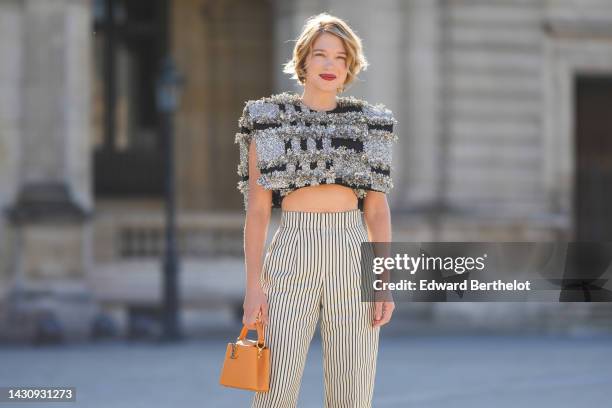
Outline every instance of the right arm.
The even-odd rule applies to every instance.
[[[264,188],[256,182],[260,175],[256,164],[257,158],[255,144],[253,140],[249,145],[248,161],[249,175],[248,205],[246,211],[244,234],[244,244],[246,275],[243,322],[250,329],[254,329],[257,316],[261,312],[261,320],[266,326],[268,322],[268,307],[267,298],[260,284],[260,279],[263,263],[263,254],[269,222],[271,217],[272,192]]]

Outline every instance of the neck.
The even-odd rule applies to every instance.
[[[336,92],[331,91],[331,92],[322,91],[318,89],[313,89],[310,87],[306,86],[303,93],[301,97],[303,103],[308,107],[313,110],[320,111],[328,110],[332,110],[336,107],[337,103],[336,98]]]

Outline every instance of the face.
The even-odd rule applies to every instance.
[[[306,86],[312,86],[324,92],[336,92],[345,82],[347,75],[347,54],[342,40],[338,37],[324,31],[315,41],[310,52],[305,61],[306,73]]]

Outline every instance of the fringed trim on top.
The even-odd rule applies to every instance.
[[[382,104],[373,105],[352,96],[338,97],[336,109],[324,111],[314,111],[304,105],[299,94],[285,92],[256,100],[248,100],[238,121],[239,130],[235,136],[235,143],[239,144],[240,156],[237,171],[240,178],[237,188],[244,196],[244,210],[248,208],[249,172],[249,145],[252,140],[256,141],[257,167],[261,173],[256,182],[265,188],[273,191],[272,207],[279,208],[282,198],[294,190],[308,185],[329,184],[340,184],[352,188],[360,201],[360,209],[369,190],[387,193],[393,188],[392,177],[392,150],[397,138],[392,129],[397,123],[391,111]]]

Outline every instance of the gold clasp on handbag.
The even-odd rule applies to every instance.
[[[258,354],[258,358],[262,357],[261,356],[262,351],[265,346],[263,344],[260,348],[259,345],[260,344],[257,344]]]
[[[230,357],[231,359],[235,359],[237,358],[236,353],[237,345],[235,343],[231,343],[231,353]]]

